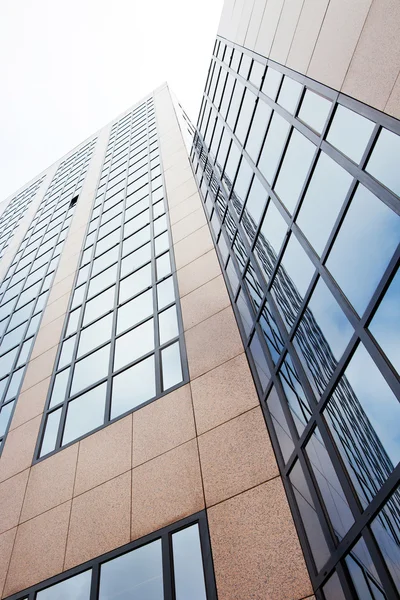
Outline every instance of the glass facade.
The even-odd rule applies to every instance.
[[[188,379],[178,292],[160,160],[153,98],[149,99],[113,124],[83,247],[81,258],[58,352],[38,448],[38,456],[42,457],[74,441],[145,403],[173,390]]]
[[[205,513],[201,512],[152,534],[84,564],[12,597],[16,600],[113,600],[125,598],[139,598],[145,600],[216,600],[215,582],[209,557],[210,551],[209,539]]]
[[[16,399],[24,377],[26,367],[45,306],[74,210],[70,200],[78,196],[84,181],[95,143],[94,139],[60,164],[5,276],[0,286],[0,439],[2,446],[13,412]],[[21,217],[21,211],[26,209],[41,181],[31,186],[30,195],[22,196],[20,201],[11,203],[7,210],[14,226]],[[12,212],[13,207],[16,211],[15,216]]]
[[[398,352],[400,231],[399,122],[350,98],[221,38],[217,39],[205,89],[191,159],[213,238],[225,277],[312,580],[317,596],[329,600],[339,598],[379,599],[396,597],[400,588],[400,436],[400,397]]]

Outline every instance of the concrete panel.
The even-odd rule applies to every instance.
[[[387,103],[384,111],[400,120],[400,74],[399,74],[392,90]]]
[[[272,46],[270,54],[271,59],[285,65],[293,38],[304,0],[285,0],[285,4],[284,4],[277,28],[275,37]]]
[[[270,53],[283,7],[284,0],[267,0],[254,49],[254,51],[261,54],[268,58]]]
[[[256,42],[260,27],[265,5],[265,0],[254,0],[253,8],[250,17],[245,39],[243,45],[247,48],[254,50]]]
[[[307,71],[325,14],[330,0],[304,0],[304,2],[294,34],[288,57],[286,63],[289,67],[304,74]]]

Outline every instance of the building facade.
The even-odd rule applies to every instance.
[[[152,600],[322,600],[398,598],[400,586],[399,344],[400,178],[399,7],[389,0],[303,0],[226,0],[195,129],[165,83],[88,139],[0,205],[0,597],[15,600],[103,600],[137,598]],[[334,41],[339,28],[343,39],[339,49]]]

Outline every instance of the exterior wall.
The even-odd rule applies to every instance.
[[[400,4],[395,0],[250,0],[226,0],[220,22],[218,34],[226,38],[366,103],[400,119],[400,40],[398,34],[400,23]]]
[[[163,85],[154,94],[182,310],[190,376],[190,383],[32,466],[33,455],[68,302],[109,133],[109,126],[101,130],[60,261],[0,461],[0,591],[3,598],[203,509],[207,509],[219,600],[247,598],[294,600],[307,597],[312,592],[302,554],[237,327],[167,86]]]

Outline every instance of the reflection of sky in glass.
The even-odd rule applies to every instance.
[[[378,308],[369,327],[370,330],[389,359],[400,374],[400,270],[398,270]]]
[[[104,415],[106,388],[106,382],[79,397],[69,403],[67,413],[62,444],[66,444],[103,424],[104,420]]]
[[[298,117],[316,131],[320,134],[325,125],[332,103],[332,102],[315,93],[310,90],[306,90],[299,112]]]
[[[113,383],[111,411],[111,419],[137,406],[141,403],[151,398],[155,393],[155,378],[154,355],[146,359],[126,370],[114,378]]]
[[[391,520],[391,515],[393,515],[393,503],[399,511],[399,499],[400,489],[397,490],[391,500],[385,505],[383,509],[371,524],[372,530],[396,585],[400,592],[400,545],[398,540],[395,535],[395,530],[388,526]],[[397,533],[398,535],[398,526]]]
[[[266,214],[261,227],[261,232],[278,255],[281,247],[288,228],[287,224],[272,200],[270,200]]]
[[[282,74],[270,67],[268,67],[266,75],[263,83],[262,90],[264,93],[274,100],[276,99],[277,92],[282,79]]]
[[[300,96],[302,89],[302,85],[296,81],[286,76],[281,87],[278,98],[277,102],[288,111],[293,114],[297,105],[298,100]]]
[[[163,591],[161,540],[156,541],[109,561],[101,566],[99,600],[119,600],[125,598],[137,598],[141,600],[163,600],[164,596]]]
[[[260,181],[256,176],[253,180],[247,200],[245,207],[245,211],[250,215],[254,222],[255,227],[257,227],[260,221],[261,216],[265,206],[267,198],[267,193]],[[236,191],[236,185],[235,187],[235,193]]]
[[[382,129],[367,165],[366,170],[377,179],[399,196],[400,196],[400,172],[399,168],[400,146],[400,136],[397,135],[385,129]]]
[[[339,105],[336,110],[333,121],[328,131],[327,141],[355,162],[359,163],[361,159],[374,128],[374,123],[360,115],[344,107]]]
[[[292,234],[289,241],[282,258],[282,264],[301,296],[304,297],[314,272],[314,266],[303,249],[296,237]]]
[[[300,209],[297,219],[297,223],[319,255],[321,255],[338,215],[352,180],[351,175],[325,154],[321,153]]]
[[[362,537],[353,548],[351,552],[346,558],[346,563],[359,599],[365,600],[375,600],[380,599],[384,600],[385,597],[381,591],[381,582],[377,574],[370,555]],[[370,587],[375,591],[371,595]],[[367,585],[366,577],[369,580]],[[357,561],[353,559],[356,557]]]
[[[173,556],[175,580],[176,600],[206,600],[206,594],[201,551],[198,525],[196,524],[172,535]]]
[[[91,578],[92,572],[89,570],[68,579],[37,593],[36,600],[89,600],[90,594]]]
[[[272,110],[264,101],[259,100],[252,123],[246,145],[246,150],[256,164],[264,137],[266,129]]]
[[[271,183],[277,167],[278,163],[290,126],[288,122],[275,112],[272,117],[272,118],[260,158],[258,167],[269,183]]]
[[[399,428],[400,418],[400,404],[389,387],[364,346],[360,344],[345,372],[347,378],[358,400],[368,417],[376,433],[392,461],[396,466],[400,459],[400,432]]]
[[[363,313],[391,258],[398,244],[400,237],[400,218],[389,208],[363,186],[359,185],[344,220],[327,261],[327,266],[359,314]]]

